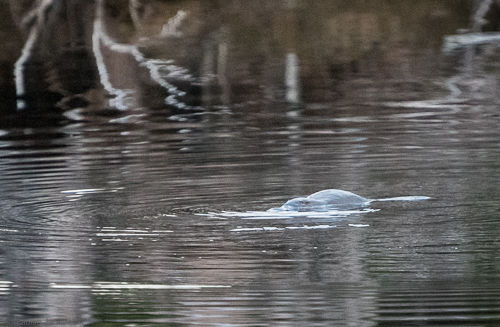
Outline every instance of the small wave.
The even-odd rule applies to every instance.
[[[133,239],[143,239],[146,237],[155,239],[155,237],[159,237],[165,234],[174,232],[171,230],[149,230],[148,228],[144,229],[136,229],[130,228],[122,229],[118,229],[115,227],[103,227],[99,228],[95,235],[100,238],[104,242],[125,242],[129,241]]]
[[[365,224],[348,224],[349,227],[361,228],[368,227],[371,225]]]
[[[197,214],[210,217],[211,218],[239,218],[247,220],[277,220],[282,219],[305,218],[316,218],[320,219],[329,218],[342,218],[356,214],[362,214],[379,211],[380,209],[363,208],[365,209],[353,210],[339,210],[317,211],[285,211],[272,209],[265,211],[253,211],[239,212],[231,211],[211,212],[204,214]]]
[[[61,194],[64,194],[69,200],[70,201],[76,201],[80,199],[82,197],[89,194],[106,193],[115,193],[119,191],[124,189],[124,187],[118,187],[114,188],[97,188],[81,189],[67,190],[61,191]]]
[[[13,282],[9,281],[1,281],[0,279],[0,295],[8,295],[9,293],[10,288],[14,285]]]
[[[271,231],[295,230],[299,230],[303,229],[305,230],[316,229],[329,229],[337,227],[336,225],[319,225],[311,226],[306,225],[302,226],[298,226],[276,227],[267,227],[243,228],[236,228],[229,231],[234,232],[250,232]]]
[[[427,200],[431,199],[431,197],[425,196],[399,196],[401,197],[396,197],[379,199],[373,200],[379,202],[398,201],[407,201],[414,202]]]

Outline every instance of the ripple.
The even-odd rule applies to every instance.
[[[433,291],[423,290],[411,288],[407,288],[403,291],[384,292],[384,298],[379,301],[377,310],[378,316],[375,320],[380,323],[388,324],[415,323],[441,323],[461,325],[465,323],[479,325],[484,323],[493,324],[500,322],[500,306],[491,301],[500,295],[497,289],[484,289],[480,288],[474,289],[469,288],[449,289],[438,288]]]

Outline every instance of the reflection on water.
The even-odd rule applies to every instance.
[[[422,325],[493,326],[500,324],[499,235],[499,83],[498,1],[417,1],[274,1],[46,0],[0,1],[0,98],[0,326],[194,326],[418,326]],[[426,201],[374,202],[362,209],[285,213],[265,211],[289,199],[336,187],[379,199],[410,194],[430,196]]]

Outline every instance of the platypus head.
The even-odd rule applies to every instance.
[[[297,197],[299,198],[295,198],[288,201],[280,207],[281,209],[289,211],[317,211],[320,209],[325,205],[324,201],[320,201],[314,200],[304,197]]]

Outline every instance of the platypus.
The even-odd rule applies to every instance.
[[[306,197],[302,197],[294,198],[288,201],[280,207],[270,209],[270,211],[326,211],[334,209],[353,209],[368,206],[371,202],[380,201],[417,201],[430,199],[426,196],[406,196],[389,198],[375,199],[368,199],[348,191],[336,189],[327,189],[312,194]]]

